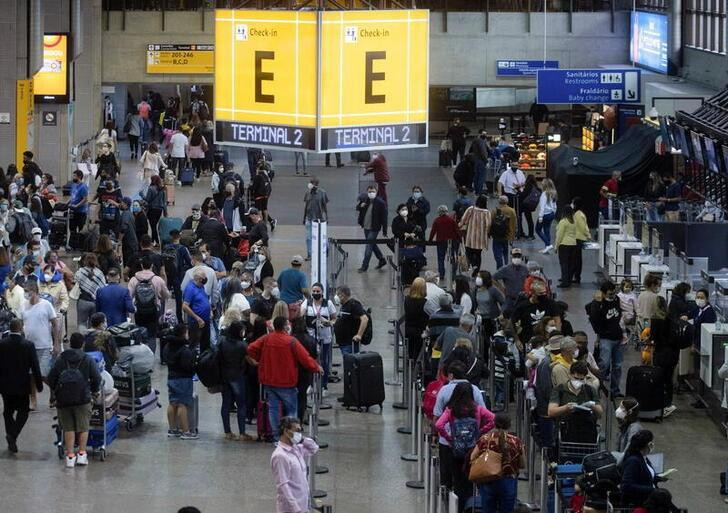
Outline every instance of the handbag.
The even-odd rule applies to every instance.
[[[499,479],[503,477],[502,466],[502,455],[499,453],[488,448],[485,451],[477,453],[474,450],[471,456],[470,469],[468,477],[470,481],[479,484],[490,482]],[[492,436],[487,440],[488,446],[493,438]]]
[[[70,299],[75,300],[73,301],[78,301],[78,300],[80,296],[80,287],[78,282],[76,282],[68,294]]]
[[[248,239],[241,239],[238,245],[237,249],[238,253],[241,257],[246,258],[249,256],[250,250],[250,244]]]

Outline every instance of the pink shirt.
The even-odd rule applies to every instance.
[[[303,443],[292,446],[279,442],[271,457],[271,467],[277,490],[276,507],[276,513],[304,513],[309,511],[309,505],[310,501],[305,458],[317,452],[319,447],[311,438],[304,438]]]
[[[143,270],[138,272],[129,280],[128,287],[129,293],[133,299],[136,287],[140,280],[147,280],[151,279],[151,284],[154,288],[156,293],[158,306],[162,305],[170,296],[169,291],[165,282],[162,278],[154,274],[154,272],[150,270]]]
[[[476,408],[476,414],[475,418],[480,427],[480,433],[482,434],[486,433],[494,428],[494,414],[488,410],[488,409],[478,405]],[[455,420],[449,407],[447,407],[438,419],[436,423],[436,428],[441,436],[449,442],[452,440],[450,432],[450,423]]]

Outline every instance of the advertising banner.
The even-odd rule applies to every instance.
[[[637,11],[632,11],[631,16],[631,30],[630,51],[631,59],[633,63],[663,74],[668,73],[668,18],[666,14]]]
[[[33,150],[34,142],[34,80],[32,79],[17,80],[16,87],[16,161],[19,165],[23,162],[22,153],[27,150]]]
[[[43,67],[34,75],[34,93],[38,103],[69,103],[69,77],[68,34],[57,34],[45,34],[43,38]]]

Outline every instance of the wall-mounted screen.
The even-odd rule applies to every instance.
[[[692,153],[693,159],[703,167],[705,163],[703,156],[701,142],[701,138],[700,134],[694,131],[689,132],[691,136],[692,146],[693,152]]]
[[[35,101],[41,103],[69,103],[69,60],[68,49],[69,39],[67,34],[55,33],[43,35],[43,66],[34,76],[34,87]]]
[[[630,52],[632,62],[638,65],[660,73],[668,74],[668,20],[667,15],[649,12],[634,11],[631,13]]]
[[[706,136],[702,138],[705,146],[705,154],[707,165],[709,170],[715,172],[719,172],[719,166],[717,157],[717,153],[714,142],[712,139]]]

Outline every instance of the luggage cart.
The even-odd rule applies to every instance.
[[[159,392],[152,388],[150,393],[140,397],[137,396],[136,385],[137,376],[131,367],[128,376],[114,376],[115,387],[120,390],[119,409],[119,413],[123,418],[124,425],[127,430],[131,432],[140,424],[144,422],[144,416],[163,406],[158,401]],[[129,395],[121,394],[121,390],[126,388],[128,385]]]
[[[602,438],[597,430],[596,439],[592,442],[570,442],[562,439],[561,427],[559,426],[557,438],[557,463],[581,463],[584,457],[600,451],[603,443]]]
[[[103,427],[99,429],[90,428],[87,446],[92,457],[98,456],[100,461],[105,461],[107,453],[107,448],[114,442],[118,435],[120,423],[118,415],[115,414],[108,419],[105,419],[105,412],[104,415]],[[63,431],[56,415],[52,419],[56,422],[51,426],[54,431],[56,439],[54,443],[57,449],[58,458],[63,459],[65,455],[65,451]]]
[[[69,244],[70,230],[70,219],[72,212],[69,207],[69,203],[55,203],[50,221],[49,242],[51,249],[56,250],[63,248],[67,248]]]

